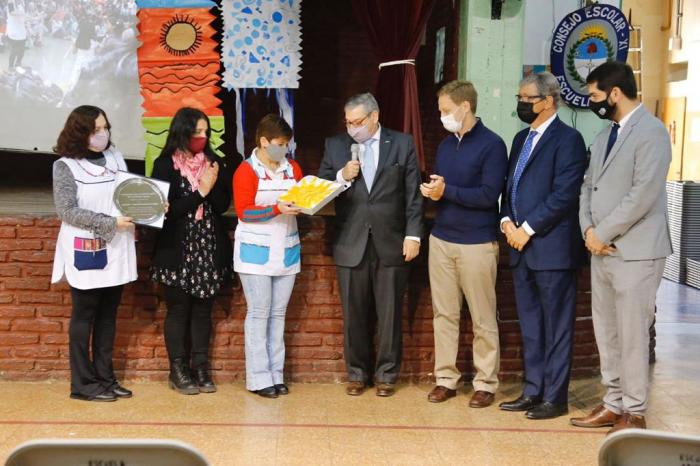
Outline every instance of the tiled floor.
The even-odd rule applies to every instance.
[[[360,397],[346,397],[342,385],[298,384],[291,386],[292,394],[273,401],[248,394],[242,384],[222,385],[217,394],[188,397],[176,395],[162,384],[150,383],[129,384],[136,392],[134,399],[102,404],[67,400],[67,383],[1,383],[2,405],[0,409],[0,460],[4,460],[15,445],[30,439],[51,437],[148,438],[169,438],[183,440],[200,449],[213,465],[258,464],[363,464],[572,465],[596,465],[599,446],[605,431],[575,429],[568,425],[568,417],[545,421],[528,421],[520,413],[505,413],[494,407],[480,410],[467,408],[468,393],[463,393],[446,403],[435,405],[425,401],[430,385],[403,385],[395,397],[382,399],[369,392]],[[700,434],[700,321],[700,292],[664,281],[659,296],[657,363],[654,368],[648,425],[654,429]],[[571,389],[571,415],[578,415],[596,405],[602,392],[597,379],[573,381]],[[508,384],[498,395],[497,401],[517,395],[520,387]]]

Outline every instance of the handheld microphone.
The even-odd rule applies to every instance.
[[[351,159],[356,162],[359,158],[361,148],[360,144],[352,144],[350,148],[351,152]]]

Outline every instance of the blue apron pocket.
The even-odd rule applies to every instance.
[[[301,245],[297,244],[291,247],[285,248],[284,261],[284,267],[290,267],[300,262],[301,252]]]
[[[106,268],[108,261],[106,245],[104,241],[100,238],[91,239],[74,237],[74,266],[78,271],[91,270],[102,270]]]
[[[269,260],[270,252],[270,248],[266,246],[262,246],[248,243],[240,243],[240,260],[245,263],[260,265],[266,264]]]

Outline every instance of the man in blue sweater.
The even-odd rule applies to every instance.
[[[460,315],[464,295],[467,301],[473,325],[473,363],[476,373],[473,381],[474,393],[469,403],[469,407],[480,408],[492,405],[498,384],[499,359],[500,359],[495,286],[499,249],[497,241],[499,217],[498,199],[505,185],[508,164],[506,144],[499,136],[487,128],[475,115],[477,104],[477,92],[469,81],[453,81],[442,87],[438,93],[438,104],[443,125],[451,134],[438,147],[435,173],[421,187],[422,194],[436,202],[438,211],[429,241],[429,270],[434,317],[435,365],[436,386],[428,396],[429,402],[442,402],[455,396],[461,373],[456,364],[458,351]]]

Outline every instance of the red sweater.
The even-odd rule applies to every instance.
[[[255,205],[255,199],[257,194],[259,178],[251,166],[248,162],[243,162],[238,167],[233,177],[234,207],[239,220],[245,222],[251,223],[258,222],[264,222],[280,214],[277,204],[265,206]],[[292,160],[288,160],[293,169],[294,179],[298,182],[303,176],[301,169],[297,162]]]

